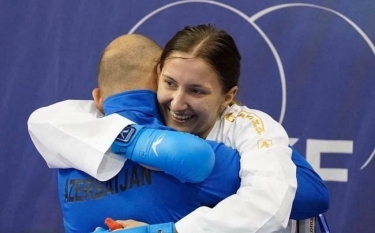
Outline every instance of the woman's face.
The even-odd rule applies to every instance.
[[[226,100],[226,95],[222,92],[222,88],[219,82],[218,76],[212,68],[203,60],[199,58],[193,58],[188,54],[179,52],[175,52],[166,60],[159,76],[158,81],[158,90],[157,94],[163,116],[167,125],[179,131],[188,132],[195,134],[203,138],[207,137],[221,111],[227,105]]]

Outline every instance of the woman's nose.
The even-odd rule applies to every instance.
[[[172,98],[171,102],[170,107],[172,111],[182,111],[186,109],[187,107],[186,99],[186,95],[181,91],[175,91]]]

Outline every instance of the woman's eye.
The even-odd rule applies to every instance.
[[[191,92],[195,94],[204,94],[204,91],[203,91],[199,89],[192,89]]]
[[[167,86],[172,86],[172,82],[168,80],[163,81],[165,82]]]
[[[175,89],[176,87],[176,83],[170,80],[164,80],[165,86],[166,88],[171,89]]]

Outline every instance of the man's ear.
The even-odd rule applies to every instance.
[[[158,78],[161,73],[161,70],[160,63],[158,63],[156,67],[156,71]]]
[[[157,64],[155,68],[156,78],[155,83],[156,87],[155,91],[157,92],[158,87],[159,83],[159,78],[161,74],[161,71],[160,64],[161,63]]]
[[[224,108],[228,106],[234,99],[238,91],[238,86],[236,86],[232,87],[225,95],[224,100],[222,107]]]
[[[93,99],[98,110],[104,114],[103,107],[103,101],[100,90],[99,88],[95,88],[94,90],[93,88],[92,95]]]
[[[156,81],[158,85],[159,79],[159,77],[161,74],[160,62],[156,67],[156,76],[157,74],[156,78],[157,76]]]

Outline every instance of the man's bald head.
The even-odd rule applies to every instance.
[[[100,60],[98,70],[98,83],[103,100],[110,95],[126,91],[138,89],[148,89],[156,91],[156,66],[162,50],[155,42],[148,38],[137,34],[131,34],[127,35],[123,35],[115,39],[105,48]]]

